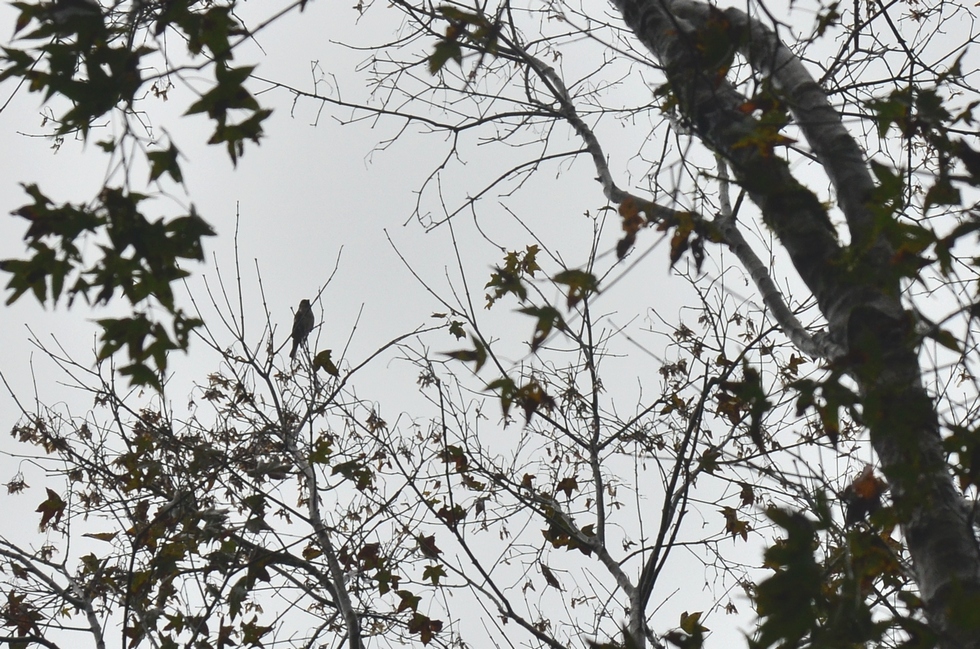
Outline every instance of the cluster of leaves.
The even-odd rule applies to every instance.
[[[499,22],[488,19],[484,14],[465,11],[450,5],[442,5],[438,9],[441,18],[448,23],[444,37],[438,41],[428,59],[429,72],[436,75],[450,59],[462,65],[464,47],[480,53],[481,58],[486,55],[497,55],[500,32]]]
[[[124,121],[138,111],[137,104],[152,81],[155,95],[160,96],[156,80],[145,75],[155,66],[147,59],[156,54],[165,54],[163,36],[172,31],[186,46],[190,57],[205,56],[215,71],[214,85],[189,106],[187,114],[206,114],[216,125],[209,143],[225,145],[233,163],[243,154],[246,141],[258,142],[271,111],[260,106],[245,84],[254,67],[231,67],[234,44],[248,33],[234,15],[235,0],[224,3],[184,0],[162,3],[135,3],[128,11],[118,3],[106,9],[93,0],[13,3],[19,12],[13,35],[31,46],[2,48],[0,80],[18,80],[56,107],[63,98],[70,106],[54,117],[56,138],[75,132],[86,139],[101,120],[115,116]],[[159,388],[170,350],[187,350],[190,332],[202,324],[174,306],[172,283],[188,274],[178,266],[181,260],[202,261],[203,238],[214,232],[192,209],[191,214],[168,221],[150,221],[141,210],[146,197],[129,189],[127,180],[125,186],[104,185],[90,205],[54,205],[34,183],[24,187],[34,201],[14,212],[30,222],[26,236],[29,255],[26,259],[4,261],[1,268],[10,275],[11,302],[30,290],[40,302],[56,301],[66,287],[70,300],[80,294],[93,303],[107,303],[119,290],[133,308],[132,316],[100,320],[103,331],[100,356],[106,358],[125,348],[129,360],[121,369],[133,384]],[[172,143],[165,149],[150,141],[135,149],[145,153],[150,182],[159,182],[165,175],[178,184],[184,182],[177,147]],[[112,155],[137,131],[125,127],[119,136],[98,141],[99,148]],[[88,237],[97,242],[103,236],[109,243],[98,247],[103,256],[93,263],[79,253]],[[156,322],[145,314],[150,298],[167,311],[169,323]]]
[[[829,529],[830,516],[826,498],[819,493],[813,511],[819,519],[810,518],[801,513],[771,507],[766,514],[784,530],[785,535],[765,552],[765,566],[774,573],[758,584],[754,597],[762,620],[757,635],[749,645],[759,649],[775,646],[783,647],[876,645],[891,633],[900,630],[913,639],[905,647],[933,647],[937,638],[915,614],[920,610],[921,602],[908,588],[909,580],[902,566],[902,545],[891,536],[895,525],[858,525],[842,536],[839,547],[831,546],[822,560],[818,556],[819,534]],[[873,604],[895,593],[909,610],[904,614],[891,605],[891,617],[872,616]],[[867,471],[854,481],[859,490],[878,480]]]
[[[341,609],[337,588],[366,589],[373,623],[362,631],[430,643],[443,629],[443,622],[426,613],[420,588],[438,586],[446,576],[434,534],[417,531],[408,535],[415,543],[399,544],[390,539],[372,540],[360,524],[386,496],[378,492],[388,454],[376,441],[348,435],[342,440],[326,429],[304,441],[291,442],[300,416],[288,408],[277,413],[261,408],[257,394],[233,378],[214,374],[200,396],[215,407],[216,421],[210,428],[173,422],[161,409],[147,408],[134,413],[109,390],[100,396],[97,412],[108,409],[110,425],[99,424],[93,414],[81,427],[55,416],[31,419],[14,428],[19,441],[46,448],[68,466],[68,494],[48,489],[37,509],[42,529],[57,537],[71,529],[101,543],[81,559],[74,574],[66,561],[63,575],[30,551],[3,550],[13,569],[8,602],[0,610],[0,621],[23,637],[38,636],[80,612],[93,621],[106,614],[121,616],[126,646],[269,646],[289,624],[272,619],[264,611],[270,596],[307,610],[307,634],[343,634],[346,628],[333,612]],[[317,532],[318,522],[282,499],[283,491],[296,490],[300,507],[317,496],[304,493],[311,470],[333,489],[356,493],[335,512],[344,524]],[[328,399],[315,405],[322,422],[335,413],[349,425],[380,434],[385,424],[371,409],[355,412]],[[55,583],[60,577],[76,585],[79,596],[48,597],[39,583]],[[423,562],[421,582],[410,579],[415,562]],[[290,392],[275,395],[286,403],[302,405]],[[272,530],[293,539],[279,544]],[[273,381],[258,383],[272,390]]]
[[[78,131],[86,136],[94,122],[118,105],[130,106],[144,81],[141,75],[141,59],[152,50],[145,48],[133,49],[108,26],[97,2],[80,2],[30,3],[18,2],[13,4],[20,12],[15,28],[15,35],[33,25],[33,30],[23,35],[24,39],[44,42],[38,49],[40,58],[32,51],[4,47],[2,60],[7,67],[0,75],[0,81],[17,77],[27,82],[30,90],[44,93],[46,100],[56,95],[68,99],[74,105],[58,118],[58,135]]]
[[[225,3],[206,3],[199,0],[181,0],[165,3],[141,3],[126,15],[117,6],[105,14],[96,1],[79,0],[48,3],[15,2],[14,6],[20,11],[15,28],[15,36],[32,26],[21,38],[42,43],[35,49],[3,48],[6,67],[0,79],[19,78],[27,82],[29,90],[44,93],[46,100],[56,95],[71,100],[72,107],[57,118],[59,135],[76,131],[87,135],[97,119],[114,109],[131,110],[138,92],[148,80],[141,75],[147,67],[140,60],[156,50],[150,46],[131,47],[144,29],[158,37],[173,29],[185,43],[190,56],[207,55],[215,65],[216,85],[188,110],[188,114],[207,112],[218,125],[211,142],[226,142],[233,160],[239,155],[245,139],[257,141],[261,134],[260,124],[270,112],[261,109],[242,84],[252,68],[229,68],[235,38],[248,33],[234,16],[235,0]],[[227,112],[238,108],[252,115],[234,128],[226,123]]]
[[[754,118],[752,132],[733,145],[734,149],[743,148],[750,148],[754,150],[764,158],[774,156],[776,147],[793,145],[797,140],[784,135],[780,132],[790,121],[789,111],[781,99],[771,88],[764,87],[747,101],[739,106],[739,111]]]
[[[651,219],[649,215],[653,213],[653,204],[631,196],[625,199],[619,206],[618,211],[622,219],[623,238],[618,241],[616,249],[618,258],[622,260],[635,244],[640,229],[656,225],[657,229],[665,232],[673,228],[674,232],[671,237],[669,259],[671,269],[689,250],[695,263],[696,270],[700,273],[705,257],[705,242],[719,243],[722,239],[716,228],[693,212],[679,212],[672,217],[657,221]]]
[[[537,254],[541,251],[537,245],[529,245],[523,252],[513,251],[506,254],[503,265],[496,267],[485,287],[492,290],[486,296],[488,309],[504,296],[513,295],[520,303],[525,304],[529,301],[529,280],[542,270],[537,261]],[[532,376],[520,381],[505,375],[487,384],[486,389],[499,395],[504,418],[508,418],[513,405],[517,404],[523,409],[526,423],[537,412],[554,408],[555,402],[539,381]],[[517,311],[535,319],[535,327],[529,343],[532,352],[536,352],[554,331],[565,332],[568,327],[561,313],[554,305],[546,304],[523,306]],[[550,278],[551,284],[563,287],[567,309],[575,308],[581,301],[598,292],[598,280],[591,272],[575,269],[564,269]],[[474,372],[479,372],[489,357],[488,345],[477,336],[472,335],[473,349],[464,349],[445,353],[452,359],[474,363]]]
[[[870,100],[867,104],[876,123],[879,137],[885,139],[895,127],[904,140],[921,142],[928,157],[922,162],[934,172],[934,181],[926,190],[921,203],[922,212],[925,216],[939,208],[956,209],[964,204],[959,185],[980,186],[980,155],[959,132],[975,130],[976,122],[974,113],[980,101],[973,101],[956,111],[950,108],[950,103],[943,95],[943,86],[962,84],[961,56],[949,69],[936,76],[936,86],[911,85],[892,91],[888,97]],[[872,167],[878,181],[878,187],[870,206],[875,216],[878,230],[889,240],[895,252],[892,264],[898,276],[916,279],[924,267],[936,263],[943,276],[949,278],[954,271],[953,247],[965,237],[980,231],[980,224],[975,213],[969,213],[945,235],[941,235],[922,219],[899,219],[908,210],[909,188],[903,177],[881,164],[873,163]],[[955,345],[948,335],[938,341],[947,346]],[[865,249],[857,248],[854,253],[859,256]]]
[[[960,487],[965,491],[971,486],[980,487],[980,431],[960,425],[952,425],[950,435],[944,439],[944,448],[948,454],[955,454],[956,460],[953,464],[953,469],[958,479]]]
[[[79,295],[92,304],[108,303],[118,289],[130,304],[144,308],[153,300],[172,316],[172,334],[160,323],[154,321],[143,311],[124,318],[99,320],[103,330],[99,357],[104,359],[126,346],[130,363],[120,369],[134,384],[160,386],[160,374],[166,370],[168,354],[174,350],[187,348],[191,331],[202,324],[198,319],[188,317],[176,305],[172,285],[190,274],[180,266],[180,260],[203,261],[202,239],[215,233],[195,211],[177,218],[149,220],[140,209],[147,197],[118,188],[104,188],[94,206],[55,204],[34,184],[24,188],[33,201],[13,213],[29,222],[25,238],[29,255],[26,259],[8,259],[0,262],[0,270],[10,274],[8,305],[30,291],[40,303],[57,303],[63,292],[67,294],[69,307]],[[97,246],[101,256],[92,261],[81,252],[100,235],[108,237],[108,245]]]
[[[859,401],[858,396],[841,381],[842,377],[839,369],[820,381],[809,379],[802,379],[794,382],[789,386],[797,392],[796,411],[797,416],[802,416],[811,408],[815,409],[824,434],[836,449],[841,434],[840,409],[845,407],[853,418],[857,418],[858,414],[854,407]]]
[[[719,391],[716,397],[719,402],[719,411],[727,416],[733,425],[740,424],[746,413],[749,417],[748,430],[750,438],[761,452],[765,452],[766,446],[764,442],[762,424],[765,413],[772,409],[773,405],[768,398],[759,373],[755,368],[745,365],[743,369],[743,381],[724,381],[719,386]]]

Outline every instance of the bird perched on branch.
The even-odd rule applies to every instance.
[[[315,324],[314,316],[311,309],[311,305],[309,299],[302,299],[295,314],[291,333],[292,341],[292,349],[290,355],[290,359],[295,359],[296,354],[299,347],[306,344],[307,339]]]

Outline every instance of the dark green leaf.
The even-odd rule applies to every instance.
[[[177,160],[179,153],[175,146],[172,143],[169,149],[160,151],[151,151],[147,155],[151,165],[150,178],[151,182],[156,180],[165,173],[168,173],[175,182],[182,183],[183,179],[181,170]]]

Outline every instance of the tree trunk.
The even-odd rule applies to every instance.
[[[797,271],[812,292],[828,324],[830,337],[849,351],[841,362],[860,387],[864,420],[891,487],[892,498],[902,526],[930,624],[946,649],[980,648],[980,631],[967,622],[980,598],[980,556],[970,517],[946,467],[934,402],[922,385],[913,320],[901,305],[899,276],[890,265],[891,251],[886,241],[876,237],[870,205],[874,184],[863,152],[842,124],[838,113],[801,63],[767,27],[735,9],[722,11],[693,0],[613,0],[628,26],[662,65],[682,115],[706,146],[724,157],[790,256]],[[769,77],[781,99],[786,103],[837,192],[838,203],[846,218],[852,244],[843,247],[818,197],[794,178],[786,161],[763,146],[745,146],[747,139],[757,134],[755,118],[740,109],[748,100],[727,81],[725,56],[708,61],[699,35],[728,33],[733,55],[737,49],[758,74]]]

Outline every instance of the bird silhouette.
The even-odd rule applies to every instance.
[[[292,339],[292,347],[290,355],[290,359],[295,359],[296,354],[299,347],[306,344],[307,339],[315,324],[314,316],[311,309],[311,305],[309,299],[302,299],[294,316],[291,335]]]

